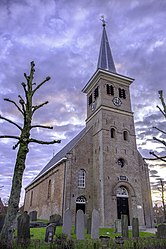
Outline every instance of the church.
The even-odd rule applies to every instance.
[[[138,217],[140,227],[153,227],[153,216],[148,166],[137,149],[133,114],[131,106],[130,95],[130,86],[135,79],[117,73],[107,35],[105,22],[103,19],[101,42],[96,73],[95,72],[81,91],[87,95],[87,115],[85,128],[54,156],[29,185],[25,189],[25,193],[24,210],[29,212],[33,211],[37,211],[38,218],[47,219],[54,214],[59,214],[63,217],[65,210],[69,208],[72,212],[73,224],[75,221],[75,215],[78,209],[82,209],[87,216],[90,216],[94,208],[98,210],[100,215],[100,227],[113,227],[116,219],[120,219],[122,214],[128,215],[128,224],[131,225],[132,217]]]

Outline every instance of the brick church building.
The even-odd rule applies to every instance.
[[[131,108],[130,93],[130,86],[134,79],[118,73],[116,71],[107,35],[104,20],[98,63],[96,71],[82,90],[87,96],[87,116],[85,128],[60,151],[53,157],[37,176],[25,189],[25,198],[24,209],[29,212],[36,210],[39,218],[43,218],[48,219],[51,214],[59,214],[63,217],[64,212],[68,207],[72,211],[74,223],[76,211],[81,208],[86,215],[91,215],[93,208],[98,209],[100,216],[100,223],[101,227],[108,226],[114,226],[115,220],[120,218],[122,214],[127,214],[129,226],[133,217],[138,217],[140,226],[152,227],[153,223],[153,216],[148,166],[143,159],[137,149],[133,113]]]

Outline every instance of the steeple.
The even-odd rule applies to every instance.
[[[111,72],[116,73],[116,69],[114,63],[111,51],[108,40],[105,25],[106,27],[106,23],[104,19],[104,17],[103,15],[101,20],[102,22],[103,30],[101,42],[99,55],[97,68],[103,69]]]

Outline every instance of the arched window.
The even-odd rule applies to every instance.
[[[80,169],[78,173],[78,187],[81,188],[85,188],[85,183],[86,171],[84,169]]]
[[[123,132],[123,137],[126,142],[128,139],[128,132],[126,131]]]
[[[117,197],[128,197],[128,193],[127,189],[123,186],[121,186],[117,189],[116,193]]]
[[[85,197],[86,196],[80,196],[76,199],[76,203],[81,203],[79,204],[84,203],[84,205],[87,201]]]
[[[111,138],[115,138],[115,129],[113,128],[111,128]]]
[[[30,206],[32,206],[33,198],[33,191],[31,191],[30,202]]]
[[[48,187],[48,197],[47,195],[48,199],[51,197],[51,180],[49,180]]]

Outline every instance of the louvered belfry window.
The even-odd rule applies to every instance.
[[[92,93],[89,97],[89,107],[92,103]]]
[[[96,87],[96,89],[94,91],[94,99],[96,99],[99,95],[98,87]]]
[[[119,97],[125,99],[126,99],[126,91],[124,89],[120,88],[119,89]]]
[[[111,85],[107,84],[107,94],[109,94],[113,96],[114,96],[114,87]]]

